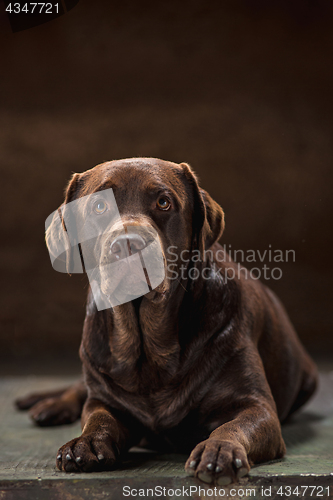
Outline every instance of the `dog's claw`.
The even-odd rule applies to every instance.
[[[71,461],[72,459],[70,455],[71,454],[66,454],[66,458],[65,456],[66,460]]]
[[[234,462],[237,469],[241,468],[243,464],[242,462],[243,461],[238,458],[236,458]]]

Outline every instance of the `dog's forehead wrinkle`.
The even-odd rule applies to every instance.
[[[105,162],[105,163],[100,165],[112,167],[113,166],[130,166],[128,165],[143,167],[147,168],[152,167],[156,167],[160,166],[166,168],[164,167],[182,168],[178,164],[170,161],[162,160],[157,158],[151,157],[133,157],[129,158],[117,160],[113,160],[109,162]]]
[[[174,173],[174,177],[179,176],[179,171],[181,168],[177,164],[170,162],[156,159],[138,158],[132,159],[116,160],[99,165],[95,167],[105,180],[112,176],[126,172],[126,176],[130,175],[131,172],[137,172],[141,175],[145,172],[150,179],[156,176],[161,180],[167,172],[168,177]],[[161,173],[163,177],[160,177]]]
[[[179,178],[183,174],[183,170],[182,166],[174,162],[162,160],[157,158],[141,157],[129,158],[125,159],[108,161],[97,165],[94,167],[80,174],[82,182],[89,178],[89,184],[99,184],[113,176],[117,171],[123,173],[126,169],[126,175],[128,175],[129,170],[139,170],[141,173],[146,171],[150,176],[159,173],[168,173],[168,175],[173,174],[175,178]]]

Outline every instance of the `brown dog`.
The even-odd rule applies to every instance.
[[[82,435],[61,447],[57,455],[57,468],[67,472],[101,470],[115,468],[128,448],[144,441],[155,448],[163,443],[171,450],[192,450],[184,468],[204,481],[227,485],[245,475],[253,464],[282,457],[286,451],[279,424],[307,401],[315,390],[317,379],[316,368],[299,341],[283,307],[274,294],[261,283],[243,275],[232,277],[236,266],[230,259],[221,260],[223,249],[217,242],[224,228],[224,216],[221,207],[202,189],[189,166],[148,158],[138,158],[104,163],[84,173],[74,175],[67,189],[64,205],[89,194],[112,188],[124,226],[152,228],[158,233],[165,259],[166,275],[162,284],[142,297],[109,309],[97,311],[90,291],[80,352],[85,380],[67,390],[27,397],[17,403],[20,408],[32,407],[31,416],[40,425],[55,425],[74,421],[82,413]],[[100,259],[111,252],[113,228],[110,223],[108,236],[98,242]],[[52,224],[47,234],[47,242],[50,250],[58,243]],[[107,291],[109,279],[105,274],[101,283]],[[185,272],[179,273],[186,257]],[[108,217],[106,208],[101,217]],[[133,238],[129,232],[128,242]]]

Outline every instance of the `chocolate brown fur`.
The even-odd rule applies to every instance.
[[[41,425],[65,423],[78,417],[82,406],[82,435],[61,447],[57,456],[57,467],[66,472],[110,469],[116,467],[129,447],[143,442],[177,451],[192,451],[185,467],[188,472],[207,482],[216,481],[220,484],[227,484],[246,474],[252,464],[283,457],[285,450],[279,423],[308,400],[315,390],[317,377],[316,368],[299,341],[283,307],[273,292],[258,281],[245,277],[223,280],[218,274],[208,279],[172,278],[168,271],[164,283],[154,291],[133,301],[102,311],[97,311],[90,291],[80,351],[85,381],[63,392],[44,399],[46,395],[22,400],[17,404],[30,408],[32,418]],[[182,250],[213,251],[204,262],[189,261],[187,270],[196,267],[201,275],[204,268],[219,267],[223,276],[237,266],[228,258],[224,263],[214,257],[218,251],[224,251],[218,242],[224,227],[223,209],[198,185],[196,177],[188,165],[147,158],[140,158],[104,163],[82,174],[75,174],[67,189],[65,203],[102,189],[113,188],[123,223],[154,228],[158,233],[167,259],[167,248],[174,245],[178,258]],[[156,209],[156,198],[161,190],[171,198],[171,208],[164,212]],[[101,256],[109,241],[101,241]],[[52,248],[52,229],[47,244]],[[179,259],[176,264],[177,271],[181,263]]]

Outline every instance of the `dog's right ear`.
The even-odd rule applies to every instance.
[[[70,274],[75,273],[80,273],[84,272],[81,260],[79,246],[74,234],[69,234],[68,231],[75,232],[74,223],[67,224],[67,228],[65,221],[71,220],[71,216],[70,203],[76,199],[79,189],[80,179],[81,175],[75,172],[66,189],[64,203],[46,219],[45,225],[46,231],[45,235],[46,243],[49,253],[52,265],[56,271]]]

